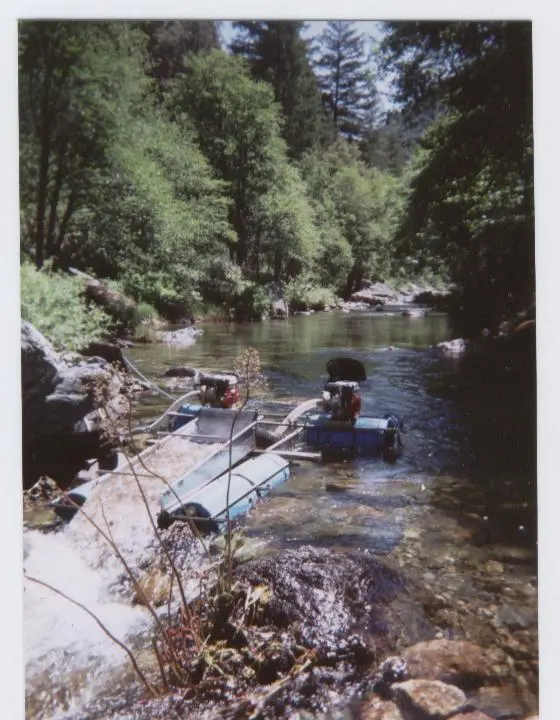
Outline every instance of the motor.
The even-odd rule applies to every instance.
[[[233,407],[240,399],[237,377],[233,374],[229,375],[221,374],[203,374],[198,377],[199,393],[200,403],[205,406],[228,408]]]
[[[349,381],[331,381],[326,384],[322,396],[322,403],[324,411],[331,414],[331,419],[335,421],[348,421],[355,422],[361,410],[361,399],[358,393],[359,387],[358,383]]]

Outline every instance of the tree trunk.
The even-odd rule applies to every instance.
[[[40,149],[39,172],[37,190],[37,207],[35,232],[36,236],[35,245],[35,261],[38,269],[43,266],[45,258],[45,221],[48,187],[48,175],[51,146],[50,128],[51,122],[49,105],[51,77],[52,71],[47,59],[47,66],[45,70],[44,90],[41,101],[39,136]]]
[[[58,154],[58,159],[54,183],[50,201],[50,209],[49,218],[46,241],[46,252],[47,256],[53,255],[55,247],[54,237],[57,215],[57,208],[64,176],[64,169],[65,143],[60,148]]]

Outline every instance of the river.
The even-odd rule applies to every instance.
[[[307,544],[337,548],[366,548],[400,571],[408,585],[402,600],[402,646],[429,637],[465,637],[485,646],[498,645],[508,653],[521,681],[524,708],[533,708],[537,684],[536,478],[534,447],[534,392],[502,375],[475,372],[459,359],[444,358],[427,348],[452,336],[447,316],[436,314],[416,318],[365,312],[352,314],[324,313],[252,324],[208,324],[194,346],[182,349],[151,345],[131,349],[128,356],[139,369],[157,383],[167,368],[183,364],[204,369],[231,369],[236,356],[247,346],[258,349],[270,397],[285,399],[319,396],[328,358],[349,354],[363,362],[369,379],[362,384],[362,413],[374,415],[391,412],[405,419],[405,450],[397,464],[390,466],[379,460],[361,460],[330,465],[299,464],[289,481],[258,506],[245,521],[245,535],[263,552]],[[91,620],[84,620],[77,607],[64,612],[64,601],[34,589],[33,612],[26,598],[26,642],[29,718],[86,717],[93,686],[82,681],[93,665],[122,667],[123,660],[98,633],[89,643],[82,642],[80,632],[93,634]],[[28,532],[28,572],[64,552],[54,576],[63,589],[76,590],[75,578],[80,577],[79,597],[93,602],[115,632],[136,637],[149,623],[142,609],[132,608],[114,588],[115,574],[102,578],[106,568],[94,568],[78,538],[68,535],[69,529],[54,536],[41,536],[35,531]],[[157,395],[138,406],[137,419],[152,416],[167,406]],[[55,679],[63,656],[73,671]],[[40,704],[56,687],[61,699]],[[76,688],[69,687],[68,677],[75,679]]]

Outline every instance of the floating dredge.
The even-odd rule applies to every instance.
[[[238,378],[231,373],[198,374],[196,381],[197,389],[180,398],[159,418],[141,431],[156,434],[157,440],[138,457],[144,461],[173,442],[174,453],[184,452],[184,466],[188,465],[191,443],[217,443],[217,448],[191,469],[168,479],[168,485],[161,495],[158,524],[163,530],[177,520],[192,523],[203,532],[219,532],[228,518],[232,520],[243,514],[272,489],[289,479],[293,460],[319,461],[364,455],[382,457],[387,461],[394,462],[402,450],[402,423],[394,415],[378,418],[361,415],[359,383],[367,379],[363,364],[351,358],[334,358],[327,363],[328,378],[320,398],[311,399],[292,407],[274,403],[241,409],[232,407],[239,402]],[[54,504],[60,516],[69,517],[85,502],[96,484],[131,471],[127,460],[126,465],[76,489],[67,495],[69,502]]]

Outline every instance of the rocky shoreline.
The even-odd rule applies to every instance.
[[[219,718],[302,718],[384,720],[516,720],[536,718],[537,701],[505,651],[496,647],[486,648],[463,638],[438,638],[425,629],[411,645],[402,647],[404,619],[394,611],[404,587],[398,573],[366,552],[335,552],[322,548],[302,547],[248,561],[237,567],[232,591],[218,597],[223,611],[219,613],[204,601],[196,607],[198,615],[207,623],[208,640],[202,654],[189,650],[189,636],[178,621],[171,621],[177,637],[177,650],[190,670],[191,683],[153,700],[140,700],[111,714],[111,720],[146,720],[153,718],[212,720]]]

